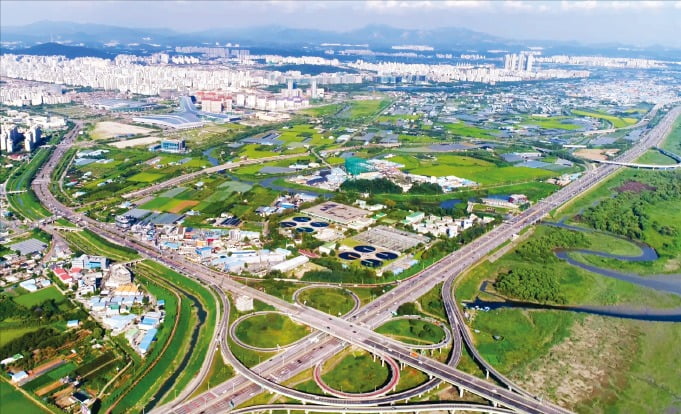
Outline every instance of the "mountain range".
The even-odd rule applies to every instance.
[[[383,25],[371,25],[358,29],[342,32],[272,26],[245,28],[229,27],[184,33],[168,29],[152,28],[130,28],[106,25],[44,21],[22,26],[0,26],[0,33],[5,49],[24,50],[41,43],[57,42],[63,45],[74,45],[94,50],[78,50],[73,53],[85,53],[89,56],[99,53],[120,53],[126,49],[154,51],[180,46],[199,45],[223,45],[228,42],[239,43],[242,47],[296,50],[302,50],[310,46],[318,46],[323,43],[364,44],[375,50],[389,49],[393,45],[415,44],[433,46],[438,52],[457,51],[472,51],[483,53],[488,49],[523,50],[530,46],[539,46],[555,53],[601,53],[615,55],[625,49],[628,56],[635,55],[654,57],[664,56],[672,52],[678,56],[678,51],[659,47],[632,49],[620,44],[594,45],[585,45],[572,42],[561,42],[536,40],[526,41],[507,39],[463,28],[435,28],[426,30],[404,29]]]

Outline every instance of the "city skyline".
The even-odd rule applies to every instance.
[[[560,2],[486,1],[374,1],[330,2],[308,1],[303,2],[281,1],[255,2],[198,2],[186,1],[164,2],[132,2],[120,1],[89,3],[76,1],[54,2],[24,2],[2,1],[1,23],[4,27],[19,26],[47,20],[142,28],[166,28],[185,33],[218,28],[240,28],[264,26],[283,26],[302,29],[321,29],[342,32],[374,24],[389,25],[405,29],[429,29],[443,27],[460,27],[509,39],[520,40],[573,41],[585,44],[616,43],[638,46],[660,45],[670,47],[681,47],[681,40],[675,34],[681,20],[681,2],[564,1]]]

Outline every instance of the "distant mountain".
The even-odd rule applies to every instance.
[[[48,42],[49,43],[44,43],[24,49],[6,50],[2,49],[2,53],[10,52],[15,54],[34,55],[39,55],[43,56],[50,55],[62,55],[68,58],[87,57],[94,57],[110,59],[114,58],[116,54],[111,54],[101,50],[79,46],[70,46]]]
[[[10,42],[20,42],[26,45],[52,41],[80,43],[90,47],[100,47],[107,43],[116,42],[121,45],[149,43],[167,46],[187,45],[204,43],[209,44],[232,42],[240,43],[248,46],[272,44],[282,46],[297,46],[324,43],[368,44],[372,47],[388,47],[392,45],[415,43],[445,48],[459,46],[470,47],[481,44],[506,44],[507,40],[471,30],[459,28],[448,28],[428,30],[401,29],[383,25],[371,25],[360,29],[344,32],[336,32],[313,29],[300,29],[277,26],[267,26],[247,28],[220,28],[190,33],[181,33],[166,29],[144,28],[126,28],[104,25],[43,21],[24,26],[4,27],[0,28],[3,41]]]
[[[44,21],[22,26],[0,26],[0,36],[6,44],[13,43],[10,49],[17,54],[21,48],[28,48],[29,53],[49,52],[58,48],[51,42],[59,42],[61,47],[71,44],[80,44],[91,50],[63,49],[60,54],[94,56],[99,56],[103,53],[135,53],[144,54],[171,49],[176,46],[224,44],[230,42],[265,53],[321,53],[319,45],[323,43],[368,44],[371,49],[384,50],[396,45],[414,44],[431,46],[441,52],[459,52],[471,50],[483,53],[493,48],[514,51],[524,50],[529,46],[542,46],[546,53],[601,54],[611,56],[620,56],[662,58],[678,56],[678,50],[667,48],[631,48],[621,44],[597,45],[586,45],[574,42],[563,42],[539,40],[511,40],[463,28],[436,28],[424,30],[398,28],[385,25],[371,25],[358,29],[342,32],[313,29],[302,29],[271,25],[247,28],[224,27],[189,33],[182,33],[168,29],[148,28],[127,28],[107,25]],[[40,43],[52,46],[41,45],[37,51],[30,47]]]

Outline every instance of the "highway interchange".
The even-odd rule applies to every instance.
[[[536,413],[563,413],[568,411],[532,396],[520,389],[486,363],[475,350],[472,339],[450,288],[456,277],[525,228],[539,221],[554,209],[593,187],[622,166],[604,165],[587,172],[580,178],[512,219],[502,224],[411,278],[400,283],[390,291],[369,304],[341,318],[328,315],[314,309],[284,301],[242,284],[224,274],[159,250],[155,247],[121,233],[114,225],[95,221],[58,202],[49,191],[50,175],[82,125],[78,124],[57,147],[32,184],[37,196],[49,210],[99,234],[115,243],[135,249],[144,256],[204,282],[217,292],[225,310],[214,336],[224,356],[241,375],[186,403],[176,404],[190,394],[186,392],[172,404],[157,408],[157,412],[222,412],[248,399],[261,388],[308,403],[345,407],[371,406],[396,403],[417,395],[394,394],[369,400],[342,399],[309,394],[287,388],[278,383],[306,369],[311,368],[349,344],[365,349],[380,356],[388,357],[424,372],[433,379],[419,390],[421,394],[441,380],[481,396],[497,405],[519,412]],[[242,365],[229,350],[226,340],[229,307],[225,291],[235,294],[245,294],[270,305],[318,331],[283,352],[251,370]],[[443,301],[454,333],[453,351],[447,365],[416,353],[406,345],[377,334],[372,330],[388,319],[398,305],[415,300],[443,281]],[[674,108],[633,147],[617,159],[618,162],[630,162],[661,141],[670,130],[681,108]],[[461,338],[488,373],[504,386],[498,385],[455,369],[461,353]],[[198,385],[208,370],[204,368],[192,383]]]

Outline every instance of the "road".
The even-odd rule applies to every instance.
[[[310,154],[308,151],[304,153],[290,154],[254,159],[250,159],[234,162],[230,162],[215,166],[203,169],[176,177],[170,179],[145,188],[122,195],[124,199],[133,199],[143,197],[154,193],[169,187],[174,187],[186,182],[190,181],[202,175],[207,174],[221,172],[225,170],[236,168],[249,165],[296,158],[304,157]]]
[[[218,289],[220,296],[224,295],[220,287],[233,294],[245,294],[274,306],[278,310],[289,314],[295,319],[344,342],[358,346],[380,355],[389,357],[418,369],[432,376],[479,395],[495,403],[521,412],[536,413],[562,413],[567,411],[561,408],[497,386],[486,381],[457,370],[450,366],[413,353],[407,346],[377,334],[368,325],[356,322],[357,314],[347,320],[327,315],[313,309],[289,303],[238,283],[222,274],[197,264],[188,262],[176,256],[169,256],[146,244],[123,235],[112,225],[94,221],[60,204],[48,191],[49,170],[57,163],[60,151],[56,150],[34,182],[34,188],[38,196],[47,208],[97,232],[116,243],[133,248],[148,257],[181,272],[192,276]],[[383,316],[400,304],[415,300],[439,283],[453,279],[488,253],[525,228],[537,222],[552,210],[591,188],[621,167],[613,165],[607,165],[585,173],[582,177],[545,199],[508,222],[504,223],[433,265],[413,278],[400,284],[394,289],[360,310]],[[240,374],[264,388],[302,401],[324,404],[339,404],[338,400],[320,396],[316,396],[289,389],[261,376],[237,363],[236,369]],[[626,162],[636,158],[660,141],[671,128],[672,122],[681,110],[677,108],[668,115],[638,143],[617,160]],[[371,401],[342,401],[342,406],[373,403]],[[223,333],[226,326],[226,318],[223,316],[220,326]],[[286,361],[275,356],[272,360],[284,364]],[[452,312],[460,313],[459,308],[454,305]]]

